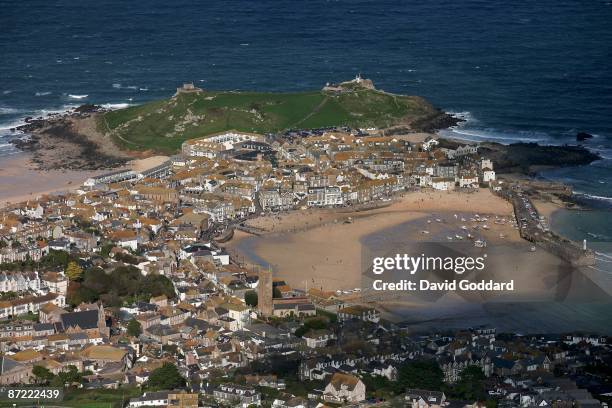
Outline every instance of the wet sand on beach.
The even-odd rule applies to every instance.
[[[57,193],[72,191],[78,188],[87,178],[100,173],[100,171],[47,170],[37,170],[27,154],[19,154],[9,158],[3,158],[0,162],[0,208],[6,205],[17,203],[33,199],[46,194]]]
[[[423,191],[406,193],[388,206],[366,211],[352,211],[346,208],[334,209],[314,209],[298,210],[259,217],[248,221],[248,225],[267,232],[297,232],[328,224],[335,224],[342,223],[349,218],[356,221],[363,218],[376,218],[376,223],[382,227],[438,212],[454,213],[461,212],[467,212],[498,215],[507,217],[512,214],[513,209],[510,203],[494,195],[485,188],[471,193],[463,192],[427,192]]]
[[[93,176],[109,172],[114,170],[98,170],[94,171],[80,170],[38,170],[30,155],[25,153],[21,153],[8,158],[3,158],[0,162],[0,208],[8,205],[27,201],[44,195],[71,192],[79,188],[86,179]],[[128,165],[135,171],[140,171],[157,166],[167,160],[168,156],[152,156],[152,157],[130,161]]]
[[[488,325],[503,331],[522,332],[563,332],[571,328],[609,332],[609,325],[602,317],[612,312],[610,297],[587,272],[574,268],[554,255],[540,249],[531,252],[532,244],[520,238],[518,231],[507,220],[511,218],[512,206],[485,189],[472,194],[429,192],[408,193],[389,207],[357,213],[350,213],[334,210],[304,210],[254,219],[249,224],[270,232],[257,237],[237,230],[233,240],[226,244],[228,251],[243,262],[272,267],[275,277],[285,280],[290,286],[300,289],[312,287],[334,291],[362,288],[361,292],[342,296],[349,303],[368,303],[378,308],[386,319],[405,324],[413,331],[437,329],[442,325],[448,328],[461,328]],[[408,252],[423,242],[446,242],[447,237],[466,233],[461,227],[465,224],[470,228],[475,224],[468,217],[477,213],[488,218],[489,230],[479,229],[472,234],[487,241],[488,269],[484,275],[462,275],[469,280],[491,279],[500,282],[514,280],[515,289],[511,292],[412,292],[378,298],[367,295],[363,290],[368,288],[363,279],[362,250],[372,245],[388,243],[391,248],[400,241]],[[495,224],[495,215],[506,220],[506,224]],[[352,217],[352,223],[343,223],[347,217]]]
[[[303,210],[257,218],[248,224],[270,233],[256,237],[243,233],[237,233],[234,239],[227,244],[226,248],[241,259],[262,265],[271,265],[275,272],[275,277],[285,279],[288,284],[301,289],[314,285],[329,290],[344,290],[359,287],[361,282],[361,259],[362,241],[370,235],[409,222],[430,217],[442,217],[446,220],[444,227],[459,230],[462,223],[460,219],[455,219],[454,214],[461,213],[497,215],[508,219],[512,213],[512,205],[484,189],[473,193],[439,192],[419,192],[407,193],[388,207],[362,212],[348,212],[344,209]],[[517,231],[507,223],[503,225],[497,225],[490,221],[490,231],[481,231],[487,239],[494,240],[502,233],[505,237],[503,242],[522,242]],[[412,240],[428,239],[419,228],[406,232],[405,239]],[[434,222],[431,228],[442,228]],[[344,223],[350,217],[352,222]]]

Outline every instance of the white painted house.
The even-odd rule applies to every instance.
[[[429,137],[427,137],[423,143],[422,146],[423,150],[424,150],[428,151],[433,149],[433,148],[439,144],[439,141],[436,139]]]
[[[478,188],[479,184],[478,183],[478,176],[473,174],[468,174],[470,175],[462,175],[459,179],[459,187],[462,188]]]
[[[431,185],[433,189],[437,190],[446,191],[451,190],[454,188],[455,182],[453,178],[436,177],[431,179]]]
[[[492,181],[496,180],[496,175],[495,171],[488,168],[484,168],[486,169],[483,169],[483,182],[487,183]]]
[[[328,342],[332,337],[331,332],[322,328],[321,330],[312,330],[308,333],[301,337],[306,341],[307,347],[312,348],[318,348],[327,346]]]
[[[366,394],[366,388],[364,383],[359,378],[352,375],[341,373],[334,373],[329,383],[325,388],[323,394],[323,399],[332,402],[343,403],[347,402],[354,403],[365,400]]]

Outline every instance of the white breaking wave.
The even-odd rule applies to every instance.
[[[49,95],[52,93],[49,91],[44,91],[40,92],[36,92],[35,95],[36,96],[44,96]]]
[[[12,114],[22,112],[21,110],[15,108],[5,107],[0,107],[0,114]]]
[[[3,131],[7,131],[11,129],[15,128],[24,124],[25,124],[25,122],[22,118],[21,120],[14,121],[6,123],[1,123],[0,126],[0,132]]]
[[[602,196],[594,195],[577,191],[576,190],[575,194],[580,195],[593,199],[597,200],[606,201],[612,202],[612,197]]]
[[[118,109],[123,109],[132,106],[132,104],[126,103],[108,103],[101,105],[101,106],[107,109],[115,110]]]
[[[473,116],[471,112],[467,111],[448,111],[446,113],[456,118],[460,119],[464,121],[457,126],[461,126],[467,124],[465,123],[470,123],[479,122],[479,120]]]
[[[595,255],[596,254],[605,258],[612,260],[612,256],[609,255],[609,254],[601,252],[595,251]]]
[[[134,85],[129,85],[125,86],[120,83],[113,83],[112,86],[115,89],[122,89],[141,90],[144,88],[139,88],[138,86]],[[144,90],[147,90],[145,87]]]
[[[451,110],[446,112],[448,114],[463,121],[454,126],[447,129],[440,130],[438,133],[442,136],[474,142],[492,141],[504,144],[508,144],[520,142],[535,143],[543,143],[555,145],[566,143],[572,144],[574,140],[574,136],[568,134],[567,139],[556,139],[543,132],[539,132],[503,130],[488,128],[484,128],[476,129],[472,126],[480,122],[470,111],[455,111]],[[590,146],[586,146],[591,150],[597,150]]]
[[[595,259],[601,262],[612,263],[612,260],[607,259],[598,257],[595,257]]]
[[[3,151],[1,156],[0,157],[6,157],[19,154],[22,153],[21,151],[15,148],[16,149],[11,150]]]
[[[80,105],[72,104],[67,104],[59,108],[42,109],[34,112],[29,116],[31,116],[35,118],[41,117],[45,117],[51,115],[69,113],[74,109],[78,107]]]
[[[594,147],[588,146],[589,150],[590,150],[598,154],[603,159],[608,160],[612,159],[612,151],[610,148],[603,146],[599,145],[601,146],[596,146]]]
[[[548,137],[527,136],[521,135],[519,132],[506,135],[502,133],[492,130],[491,131],[481,130],[464,129],[460,127],[456,127],[454,128],[446,129],[439,131],[440,135],[458,139],[477,142],[488,141],[496,141],[505,144],[520,142],[549,142],[551,141]]]
[[[68,97],[74,99],[83,99],[88,97],[88,95],[87,94],[79,95],[69,94]]]
[[[11,144],[5,143],[1,144],[0,145],[0,158],[15,154],[20,152],[16,147]]]
[[[25,117],[32,117],[34,118],[45,117],[49,115],[58,114],[69,113],[79,105],[68,104],[58,108],[43,109],[34,111],[16,110],[10,113],[19,113],[24,116],[19,119],[14,119],[10,122],[0,123],[0,131],[6,131],[26,124]]]
[[[493,141],[505,144],[520,142],[545,142],[549,143],[554,142],[545,134],[540,135],[517,131],[518,132],[506,132],[493,129],[474,129],[469,127],[480,122],[470,111],[455,111],[452,110],[445,112],[453,117],[463,120],[455,126],[437,132],[442,136],[474,142]]]

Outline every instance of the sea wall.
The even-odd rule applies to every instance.
[[[566,238],[549,231],[544,231],[537,227],[537,221],[529,215],[531,211],[537,212],[534,205],[528,197],[524,196],[519,196],[517,192],[510,187],[505,187],[500,191],[493,192],[507,200],[513,205],[515,215],[519,228],[519,232],[521,237],[550,253],[576,266],[586,266],[595,264],[595,258],[594,253],[590,250],[585,250],[578,244]],[[529,203],[529,209],[525,205]]]

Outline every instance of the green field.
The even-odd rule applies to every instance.
[[[98,124],[101,131],[111,134],[113,138],[121,147],[134,150],[152,150],[164,153],[175,153],[185,140],[231,129],[242,131],[261,133],[276,132],[293,128],[308,129],[330,126],[373,127],[384,127],[407,123],[437,114],[438,110],[420,97],[395,95],[364,88],[338,94],[317,91],[296,93],[219,92],[205,91],[198,93],[182,93],[175,97],[106,113],[100,119]]]

